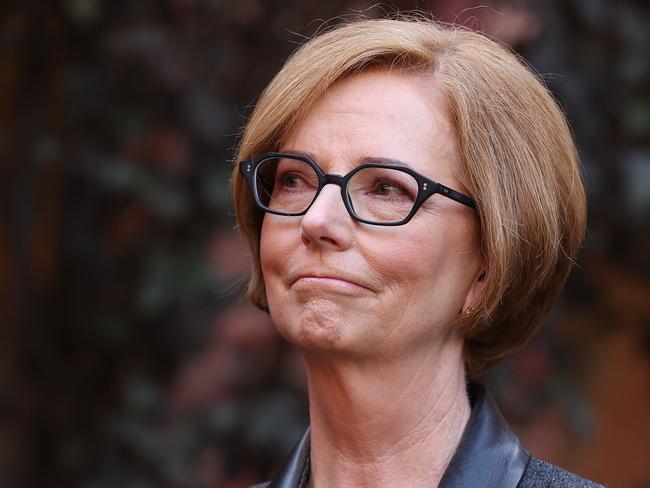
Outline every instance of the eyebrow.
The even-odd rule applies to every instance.
[[[380,164],[401,167],[410,169],[415,171],[413,167],[407,163],[402,161],[390,158],[369,156],[365,156],[358,161],[358,164],[354,167],[364,164]],[[305,151],[299,151],[289,149],[287,150],[281,151],[288,154],[293,154],[305,156],[311,159],[315,162],[320,165],[317,157],[312,153]]]
[[[360,160],[360,164],[382,164],[394,166],[402,167],[414,170],[412,166],[405,162],[398,160],[390,158],[376,157],[365,157]]]

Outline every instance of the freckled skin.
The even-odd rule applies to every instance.
[[[396,227],[385,227],[362,224],[351,219],[344,206],[337,185],[327,185],[305,216],[299,217],[265,215],[261,235],[260,257],[271,315],[280,333],[302,350],[384,360],[433,349],[444,343],[458,314],[476,301],[482,285],[477,278],[483,265],[474,228],[476,216],[473,210],[449,199],[436,195],[425,204],[408,224]],[[422,174],[460,191],[466,190],[456,176],[460,161],[453,130],[441,97],[428,81],[406,74],[372,71],[359,74],[338,83],[327,92],[282,143],[280,150],[311,153],[326,173],[346,174],[365,157],[385,157],[405,162]],[[365,288],[353,289],[338,286],[336,282],[293,281],[302,271],[347,277]]]

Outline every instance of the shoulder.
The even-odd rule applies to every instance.
[[[603,485],[584,479],[559,467],[533,457],[531,457],[517,488],[602,488]]]

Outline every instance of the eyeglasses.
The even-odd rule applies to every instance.
[[[239,163],[239,171],[246,178],[256,204],[262,211],[277,215],[298,216],[305,214],[326,184],[337,184],[341,189],[341,195],[346,208],[352,218],[367,224],[393,226],[406,224],[414,215],[423,203],[434,194],[439,194],[472,208],[476,208],[476,203],[472,198],[423,176],[409,168],[380,163],[363,163],[345,175],[327,174],[310,158],[301,154],[268,153]]]

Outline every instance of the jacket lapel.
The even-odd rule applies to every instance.
[[[310,430],[309,426],[297,444],[293,449],[278,475],[271,483],[268,488],[300,488],[307,485],[306,483],[309,477],[310,453]]]
[[[516,488],[525,471],[530,455],[510,429],[491,396],[482,385],[473,382],[469,387],[470,397],[474,400],[471,414],[460,442],[459,446],[441,480],[439,488]],[[300,488],[307,485],[310,467],[310,429],[308,428],[289,456],[279,474],[267,488]]]
[[[470,394],[475,399],[472,411],[459,445],[440,483],[439,488],[459,488],[474,487],[515,488],[522,477],[531,455],[521,444],[518,438],[510,429],[491,396],[482,385],[473,382],[470,386]]]

